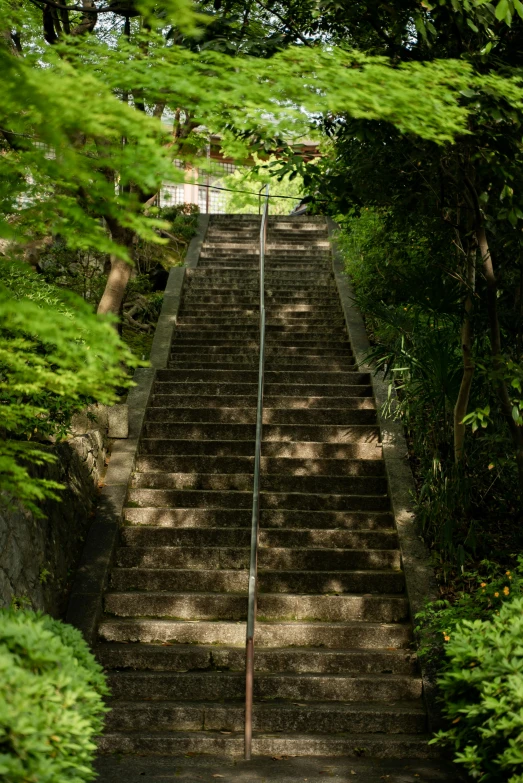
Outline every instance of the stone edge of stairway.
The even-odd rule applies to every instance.
[[[420,535],[413,508],[414,504],[415,483],[408,457],[408,450],[403,427],[400,422],[384,416],[381,412],[383,404],[388,401],[389,384],[373,372],[366,360],[370,345],[362,315],[354,302],[354,293],[350,277],[345,273],[343,259],[336,242],[336,233],[340,228],[332,218],[327,218],[328,233],[331,244],[333,269],[347,328],[357,365],[361,372],[369,372],[378,414],[378,423],[381,433],[385,466],[394,521],[397,529],[409,604],[412,618],[423,608],[427,600],[434,601],[439,598],[435,576],[428,550]],[[430,730],[435,731],[442,725],[441,710],[436,699],[436,683],[432,672],[420,661],[423,683],[423,693]],[[397,397],[393,389],[393,399]]]
[[[117,543],[128,486],[134,466],[143,419],[154,382],[156,370],[167,367],[168,360],[185,278],[185,269],[197,267],[201,249],[209,224],[209,215],[199,215],[197,230],[188,247],[184,265],[170,269],[162,307],[151,348],[150,367],[136,369],[133,376],[134,386],[128,394],[129,424],[129,437],[114,442],[96,516],[88,533],[69,599],[65,621],[79,629],[90,647],[96,643],[98,626],[103,608],[103,596]]]

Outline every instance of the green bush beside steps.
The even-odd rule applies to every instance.
[[[79,631],[48,616],[33,611],[0,610],[0,779],[6,783],[82,783],[95,777],[92,765],[96,748],[94,738],[103,730],[103,714],[107,711],[102,698],[108,691],[102,670],[93,657]]]
[[[465,768],[472,779],[485,783],[523,783],[523,597],[519,596],[501,604],[488,620],[461,620],[448,638],[445,662],[439,684],[449,728],[438,733],[433,741],[453,748],[454,760]]]

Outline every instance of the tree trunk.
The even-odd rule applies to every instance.
[[[466,183],[472,198],[475,216],[475,231],[482,262],[487,288],[487,308],[490,330],[491,352],[494,370],[497,374],[496,386],[502,412],[512,437],[516,459],[520,489],[523,494],[523,428],[517,424],[512,415],[512,407],[506,383],[503,377],[503,366],[501,336],[497,305],[497,294],[498,290],[488,240],[476,190],[470,180],[466,177]]]
[[[117,316],[120,314],[126,288],[132,272],[133,265],[114,254],[110,258],[110,270],[105,288],[97,310],[98,314],[112,313]],[[133,235],[130,230],[117,225],[112,225],[108,219],[112,240],[124,246],[129,250],[129,254],[132,255],[132,241]]]
[[[475,267],[477,247],[475,243],[467,247],[466,262],[466,272],[467,294],[464,307],[464,315],[461,332],[461,343],[463,362],[463,373],[459,392],[454,409],[454,451],[455,463],[459,464],[463,461],[465,454],[464,448],[466,428],[462,421],[467,412],[475,366],[472,355],[473,343],[474,338],[472,321],[473,301],[475,286],[476,271]]]

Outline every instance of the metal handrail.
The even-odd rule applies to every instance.
[[[254,641],[257,595],[257,569],[259,534],[261,444],[262,440],[263,408],[264,369],[265,355],[265,303],[264,299],[265,277],[265,251],[269,202],[269,186],[267,183],[265,191],[265,203],[261,221],[260,238],[260,334],[258,389],[253,494],[251,534],[250,567],[248,589],[248,606],[246,640],[246,688],[245,711],[245,759],[250,761],[252,745],[252,713],[254,669]]]

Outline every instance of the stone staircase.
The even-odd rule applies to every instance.
[[[359,755],[394,758],[429,756],[421,679],[411,647],[412,633],[397,538],[391,514],[369,375],[359,372],[352,355],[333,274],[327,230],[324,218],[275,218],[269,220],[266,268],[267,346],[266,358],[258,612],[255,655],[253,755]],[[109,673],[112,698],[101,752],[177,755],[191,753],[242,755],[243,749],[245,634],[259,338],[258,237],[259,219],[248,216],[214,216],[196,269],[188,270],[169,369],[159,370],[146,416],[110,588],[106,595],[97,656]]]

